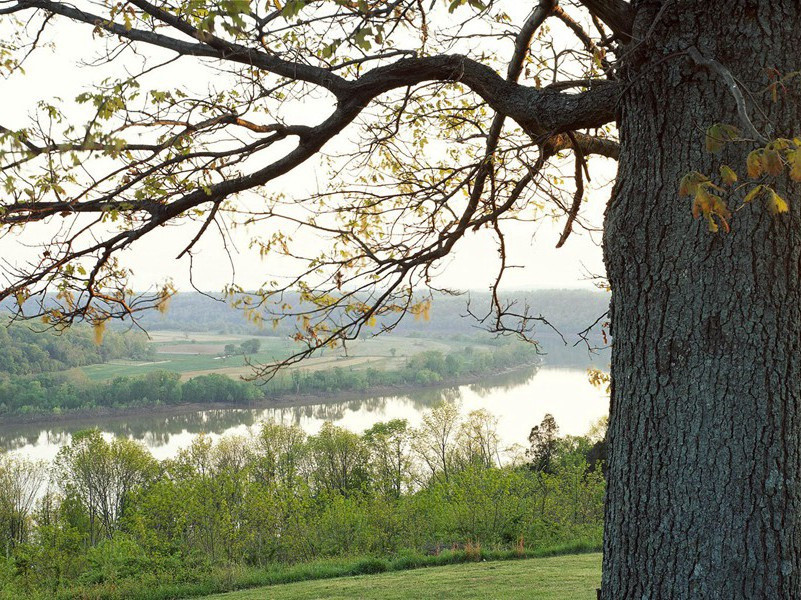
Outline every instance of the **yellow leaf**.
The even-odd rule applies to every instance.
[[[764,186],[762,185],[758,185],[748,192],[743,201],[744,205],[752,201],[756,198],[762,193]]]
[[[768,174],[775,176],[780,175],[783,169],[783,164],[779,152],[771,147],[765,150],[763,160],[765,169]]]
[[[716,126],[712,126],[707,130],[705,138],[705,144],[706,150],[713,153],[717,153],[721,151],[724,145],[724,140],[720,137],[719,133],[716,129]]]
[[[169,308],[169,304],[171,297],[167,296],[159,299],[158,303],[156,304],[156,308],[161,314],[165,314]]]
[[[713,203],[712,196],[703,188],[699,187],[695,196],[692,208],[692,213],[695,218],[699,218],[701,214],[708,216],[711,212]]]
[[[698,219],[701,215],[703,211],[703,208],[697,196],[692,205],[692,214],[695,219]]]
[[[789,175],[792,180],[797,182],[801,181],[801,150],[790,150],[787,154],[787,158],[790,169]]]
[[[96,321],[93,325],[94,343],[98,346],[102,344],[104,336],[106,325],[106,320],[104,319],[102,320]]]
[[[777,214],[784,213],[789,211],[789,206],[785,199],[778,195],[773,189],[769,188],[770,194],[768,201],[768,208],[772,214]]]
[[[723,148],[725,143],[732,141],[738,138],[740,134],[740,130],[736,127],[731,125],[720,123],[716,123],[709,127],[706,132],[705,144],[708,151],[715,153],[720,152]]]
[[[712,211],[723,219],[727,219],[731,218],[731,214],[726,204],[723,199],[717,196],[712,195]]]
[[[792,143],[790,139],[784,138],[778,138],[770,144],[771,148],[776,150],[781,151],[788,149]]]
[[[688,173],[680,180],[679,191],[679,196],[696,195],[700,185],[709,181],[706,176],[696,171],[692,171]]]
[[[724,164],[720,166],[720,172],[723,183],[730,186],[737,182],[738,178],[736,173],[728,166]]]
[[[764,171],[764,168],[762,160],[762,155],[763,151],[761,150],[755,150],[750,153],[747,158],[747,172],[749,177],[756,178],[760,177]]]

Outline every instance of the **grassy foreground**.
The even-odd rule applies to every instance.
[[[552,600],[594,600],[600,581],[601,554],[595,553],[497,562],[469,563],[371,575],[284,584],[210,596],[206,600],[256,600],[346,599],[417,600],[421,598],[456,599],[521,599]]]

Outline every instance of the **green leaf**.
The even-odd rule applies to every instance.
[[[727,142],[733,141],[739,137],[740,131],[737,127],[722,123],[715,123],[707,129],[706,133],[705,142],[706,149],[710,152],[717,153],[721,151]]]

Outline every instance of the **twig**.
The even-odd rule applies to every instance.
[[[745,99],[737,83],[732,74],[726,67],[716,60],[702,55],[695,46],[691,46],[686,49],[686,53],[695,63],[708,69],[718,74],[725,82],[735,100],[739,117],[746,133],[756,140],[763,144],[769,143],[769,140],[759,133],[749,118]]]

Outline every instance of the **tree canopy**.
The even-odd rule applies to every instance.
[[[43,97],[27,123],[0,127],[0,157],[4,188],[0,200],[0,232],[40,231],[36,239],[49,239],[27,260],[7,261],[1,298],[16,298],[20,313],[59,328],[83,319],[102,329],[108,318],[133,318],[146,307],[164,309],[175,288],[163,281],[146,293],[132,289],[125,255],[160,227],[179,224],[186,245],[178,257],[192,262],[197,240],[218,231],[228,251],[234,227],[250,227],[249,244],[264,256],[283,255],[294,265],[291,276],[267,280],[259,289],[246,291],[234,281],[223,293],[254,320],[291,319],[309,351],[355,338],[366,325],[389,329],[404,313],[426,318],[430,301],[414,291],[436,285],[437,267],[467,233],[486,228],[495,237],[500,260],[490,313],[474,315],[493,331],[526,334],[539,319],[528,307],[505,301],[496,290],[510,261],[504,241],[505,221],[566,215],[560,246],[581,221],[580,208],[590,174],[586,162],[593,154],[616,159],[619,152],[612,124],[621,89],[614,60],[629,37],[632,17],[626,3],[615,0],[583,0],[574,6],[543,0],[532,5],[502,1],[327,0],[197,2],[193,0],[67,3],[44,0],[0,1],[1,26],[7,40],[0,48],[5,73],[22,71],[30,55],[69,39],[85,44],[81,59],[98,70],[92,87],[72,98]],[[271,183],[312,160],[326,179],[317,191],[300,197],[275,190]],[[300,302],[290,305],[283,298],[286,292],[300,292]],[[310,249],[305,232],[324,243]]]

